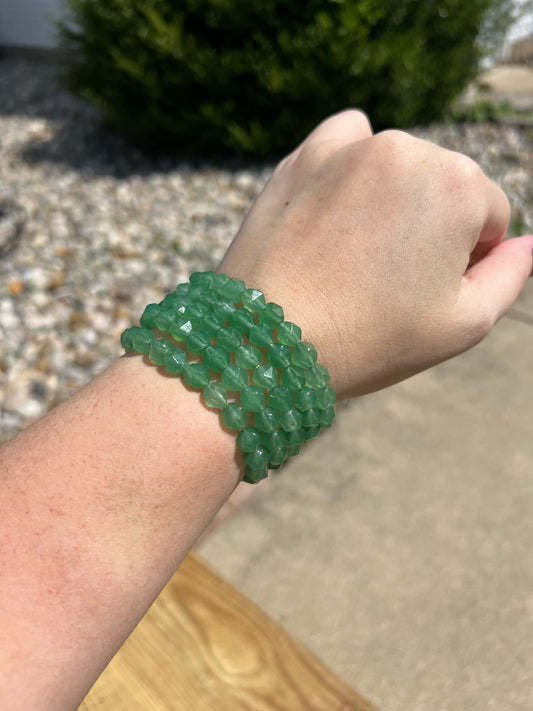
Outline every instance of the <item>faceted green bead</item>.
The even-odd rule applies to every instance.
[[[277,328],[284,318],[284,313],[282,307],[270,301],[260,312],[259,317],[260,322],[265,324],[271,328]]]
[[[255,484],[264,479],[268,477],[268,469],[267,465],[265,465],[257,470],[253,470],[249,467],[246,468],[245,476],[243,477],[242,481],[251,484]]]
[[[266,347],[273,343],[273,334],[272,329],[264,324],[260,323],[253,326],[250,330],[249,335],[249,339],[251,343],[260,347]]]
[[[312,426],[318,426],[320,427],[322,415],[322,411],[316,407],[312,407],[303,412],[302,424],[304,428]]]
[[[209,290],[204,293],[202,299],[202,303],[208,308],[210,312],[214,310],[216,305],[218,305],[221,301],[222,297],[220,297],[218,293],[213,290]]]
[[[297,409],[292,408],[288,410],[280,413],[279,423],[286,432],[290,432],[298,429],[302,427],[302,415]]]
[[[267,355],[267,361],[276,368],[284,368],[290,365],[292,356],[291,351],[287,346],[279,343],[273,343],[268,346]]]
[[[235,305],[228,299],[222,297],[213,307],[213,311],[216,315],[221,317],[225,321],[229,321],[232,315],[235,313],[236,309]]]
[[[282,384],[295,392],[303,388],[306,383],[306,376],[305,371],[298,367],[293,365],[292,365],[282,370]]]
[[[250,311],[254,313],[260,312],[266,305],[266,301],[263,292],[255,289],[246,289],[243,293],[241,299],[243,307]]]
[[[239,331],[232,327],[224,327],[217,333],[217,345],[230,352],[235,351],[242,342],[242,337]]]
[[[193,272],[189,277],[189,281],[191,284],[195,284],[200,282],[202,278],[204,273],[202,272]]]
[[[222,382],[224,386],[233,391],[240,391],[249,385],[249,378],[248,371],[234,364],[229,364],[222,372]]]
[[[294,456],[299,454],[305,441],[305,433],[303,429],[299,428],[287,433],[287,443],[289,448],[288,452],[289,456]]]
[[[293,363],[298,366],[305,369],[309,368],[316,364],[317,360],[317,352],[313,345],[307,342],[300,342],[293,347],[292,356]]]
[[[151,303],[146,306],[140,320],[140,325],[145,328],[152,329],[156,327],[155,318],[159,313],[160,308],[159,304]]]
[[[184,382],[191,387],[198,389],[203,389],[210,383],[210,376],[209,371],[206,366],[200,363],[193,363],[185,365],[184,374]]]
[[[269,451],[264,448],[260,446],[252,451],[245,454],[245,460],[248,466],[253,470],[259,469],[268,463],[269,457]]]
[[[268,464],[269,468],[274,468],[276,469],[281,467],[288,457],[288,453],[289,449],[287,446],[281,446],[271,451],[269,458]]]
[[[164,364],[167,371],[172,374],[178,375],[184,372],[185,365],[187,364],[187,357],[185,352],[180,348],[174,347],[171,351],[164,356]]]
[[[287,346],[293,346],[301,341],[301,329],[295,324],[284,320],[277,328],[277,337],[278,341]]]
[[[215,372],[222,372],[230,363],[230,355],[224,348],[217,346],[210,346],[205,349],[203,356],[203,362],[209,369]]]
[[[190,319],[194,326],[198,326],[202,318],[207,315],[208,311],[208,307],[202,303],[194,302],[187,306],[185,310],[184,315],[186,318]]]
[[[220,415],[222,423],[227,427],[231,429],[242,429],[245,427],[247,419],[247,413],[241,406],[231,401],[222,411]]]
[[[190,287],[190,283],[185,282],[177,285],[175,292],[176,293],[183,296],[188,294]]]
[[[239,303],[242,295],[246,287],[244,281],[239,280],[234,278],[231,278],[224,284],[221,290],[222,295],[235,303]]]
[[[265,395],[262,388],[252,385],[244,388],[241,393],[241,405],[247,410],[253,412],[258,412],[265,407]]]
[[[187,294],[191,301],[198,301],[202,299],[204,294],[202,286],[198,283],[190,285]]]
[[[331,406],[322,410],[321,419],[321,423],[322,427],[329,427],[335,417],[335,408]]]
[[[176,312],[183,313],[185,309],[190,303],[190,301],[187,296],[181,296],[174,292],[166,295],[160,305],[161,308],[168,308]]]
[[[224,320],[219,316],[213,313],[209,313],[200,320],[200,328],[208,334],[211,339],[217,336],[218,332],[224,325]]]
[[[173,324],[176,320],[178,316],[178,313],[170,308],[160,308],[158,313],[154,317],[154,322],[156,328],[163,332],[168,332]]]
[[[274,387],[270,391],[268,397],[269,406],[275,409],[282,411],[289,410],[292,406],[293,394],[291,390],[284,385]]]
[[[193,326],[190,320],[183,317],[179,317],[171,325],[169,330],[174,339],[178,341],[182,341],[186,340],[187,336],[192,332]]]
[[[287,438],[287,433],[283,429],[278,428],[270,432],[261,434],[261,442],[265,448],[271,451],[283,446],[287,446],[288,443]]]
[[[307,370],[306,385],[313,390],[319,390],[324,388],[328,385],[330,378],[329,372],[325,366],[317,364]]]
[[[244,334],[248,334],[255,324],[253,317],[249,312],[244,309],[237,309],[230,317],[229,321],[232,327]]]
[[[205,351],[210,344],[210,339],[209,335],[205,332],[199,329],[192,331],[186,339],[187,347],[190,352],[199,354]]]
[[[269,433],[277,429],[280,423],[280,418],[277,412],[269,407],[267,407],[254,415],[255,427],[262,432]]]
[[[213,271],[206,271],[202,273],[200,278],[199,282],[204,290],[207,291],[211,289],[215,275]]]
[[[165,355],[171,353],[173,346],[168,340],[162,338],[154,340],[150,344],[148,355],[149,359],[155,364],[160,366],[164,365],[164,361]]]
[[[203,393],[204,400],[208,407],[223,409],[227,404],[227,390],[218,382],[212,381],[204,388]]]
[[[242,452],[250,452],[256,450],[261,444],[261,435],[259,431],[250,427],[246,427],[237,435],[237,444]]]
[[[278,379],[278,371],[273,366],[266,364],[261,364],[253,372],[253,381],[259,386],[263,388],[270,389],[277,385]]]
[[[314,425],[306,427],[303,428],[305,435],[305,439],[308,440],[315,437],[319,434],[321,429],[320,425]]]
[[[328,386],[316,392],[316,405],[324,410],[336,403],[336,394],[334,389]]]
[[[219,273],[214,275],[212,285],[213,289],[220,294],[223,287],[229,280],[229,277],[225,274]]]
[[[303,412],[315,406],[316,402],[316,394],[313,390],[304,387],[299,391],[294,394],[294,406],[299,410]]]
[[[155,335],[151,330],[137,326],[134,326],[124,331],[121,337],[121,343],[125,350],[129,351],[132,350],[146,354],[148,353],[151,342],[155,340]]]
[[[250,345],[240,345],[235,352],[235,359],[238,366],[248,369],[253,369],[262,362],[262,354],[258,349]]]

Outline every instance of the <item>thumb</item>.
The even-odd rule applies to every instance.
[[[533,235],[525,235],[501,242],[487,253],[483,258],[467,270],[462,281],[458,306],[470,325],[469,331],[476,342],[485,337],[493,326],[507,311],[513,304],[533,270]]]

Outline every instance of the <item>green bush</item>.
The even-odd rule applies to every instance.
[[[111,126],[145,148],[170,150],[176,148],[207,155],[237,152],[262,156],[289,150],[326,115],[352,105],[366,110],[376,128],[399,127],[437,120],[455,95],[476,72],[482,49],[476,41],[486,11],[509,0],[241,0],[65,0],[71,20],[58,24],[63,46],[71,56],[63,75],[66,87],[99,105]]]

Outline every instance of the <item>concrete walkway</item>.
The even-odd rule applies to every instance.
[[[203,541],[199,551],[223,575],[322,658],[338,674],[384,711],[531,711],[533,701],[533,279],[510,314],[503,319],[484,343],[458,358],[385,391],[352,402],[340,410],[335,425],[249,501],[247,505]]]

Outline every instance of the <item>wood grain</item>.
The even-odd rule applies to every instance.
[[[195,554],[191,553],[105,671],[84,701],[78,711],[377,711],[372,705],[338,678],[320,661],[249,600],[221,578]]]

